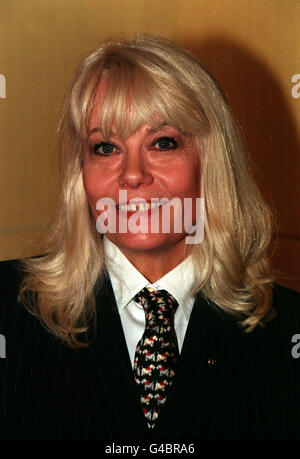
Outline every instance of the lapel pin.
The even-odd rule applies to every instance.
[[[216,363],[216,360],[212,358],[209,358],[208,360],[208,364],[210,368],[214,367]]]

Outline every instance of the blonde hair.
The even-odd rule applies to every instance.
[[[147,122],[154,125],[162,120],[181,131],[195,137],[200,155],[202,192],[205,199],[205,234],[203,242],[192,247],[192,255],[197,267],[198,276],[194,292],[199,291],[225,311],[236,316],[248,332],[272,317],[272,280],[268,263],[267,249],[272,235],[272,221],[270,212],[252,178],[251,169],[239,131],[223,94],[214,79],[194,55],[166,39],[151,35],[140,35],[130,40],[117,40],[104,43],[84,60],[78,70],[66,98],[59,128],[60,156],[61,198],[58,214],[47,241],[47,254],[42,257],[24,260],[25,276],[20,289],[21,299],[49,330],[72,347],[87,345],[89,327],[96,322],[95,291],[96,282],[104,278],[105,270],[102,237],[98,234],[87,202],[82,179],[82,155],[87,136],[87,128],[97,86],[104,71],[109,74],[107,87],[99,116],[99,122],[102,132],[109,137],[113,126],[120,136],[125,138]]]

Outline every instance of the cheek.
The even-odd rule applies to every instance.
[[[83,183],[86,195],[89,200],[95,195],[96,191],[96,183],[93,172],[92,174],[91,171],[91,170],[85,167],[83,167],[82,173]]]
[[[175,193],[176,191],[178,195],[185,195],[183,194],[192,195],[196,194],[199,195],[200,191],[200,181],[199,174],[196,168],[188,164],[184,163],[174,171],[169,171],[169,183]]]
[[[95,166],[94,168],[91,164],[83,167],[82,172],[83,183],[86,195],[90,205],[93,214],[95,210],[95,205],[99,198],[105,197],[106,195],[105,191],[107,190],[105,178]]]

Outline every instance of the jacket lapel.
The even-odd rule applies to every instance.
[[[164,406],[153,431],[153,437],[172,437],[172,432],[182,436],[190,437],[194,429],[206,420],[209,413],[209,407],[226,374],[230,369],[230,364],[236,352],[242,345],[245,334],[234,319],[222,311],[213,304],[206,301],[202,294],[198,292],[189,322],[174,382]]]
[[[95,342],[86,348],[76,351],[84,371],[91,391],[107,433],[111,437],[135,437],[145,438],[147,434],[147,427],[138,397],[129,356],[120,318],[111,283],[107,274],[96,294],[97,302],[97,334]]]

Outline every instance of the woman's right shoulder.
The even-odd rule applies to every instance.
[[[12,326],[16,327],[24,325],[24,323],[31,319],[32,316],[19,299],[19,293],[21,282],[25,273],[22,261],[18,259],[1,261],[0,262],[0,293],[1,291],[0,300],[0,333],[6,332],[8,333]]]
[[[5,337],[8,344],[11,340],[13,335],[17,336],[21,334],[23,326],[29,314],[26,310],[24,306],[20,304],[18,300],[20,284],[23,276],[22,269],[22,263],[18,260],[6,260],[0,262],[0,293],[1,291],[0,300],[0,334]]]
[[[19,294],[21,283],[25,275],[24,263],[19,259],[0,261],[0,334],[5,336],[6,340],[9,345],[18,347],[18,343],[22,342],[22,346],[26,345],[29,348],[38,340],[47,344],[51,341],[56,342],[56,338],[46,330],[45,326],[41,322],[36,314],[29,310],[20,299]]]
[[[15,259],[0,261],[0,282],[1,296],[3,299],[3,292],[7,292],[7,294],[13,295],[20,290],[19,289],[21,282],[25,275],[25,266],[26,258],[24,259]],[[32,258],[39,258],[43,255],[40,255]],[[1,303],[1,297],[0,300]]]
[[[21,281],[23,277],[22,262],[17,259],[11,260],[0,261],[0,286],[1,296],[0,300],[2,304],[4,299],[8,296],[14,297],[15,293],[18,292]]]

